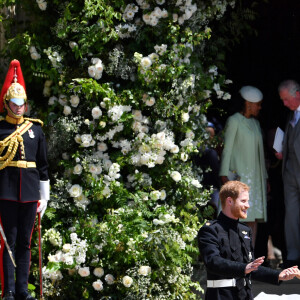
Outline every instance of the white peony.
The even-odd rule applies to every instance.
[[[130,287],[132,285],[133,281],[133,280],[132,278],[128,276],[124,276],[122,281],[124,286],[126,287]]]

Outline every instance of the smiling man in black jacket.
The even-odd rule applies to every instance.
[[[253,299],[251,288],[251,278],[273,284],[278,284],[284,280],[289,280],[295,277],[300,277],[300,272],[297,266],[280,271],[275,270],[261,266],[264,260],[264,256],[254,259],[252,241],[252,236],[251,229],[243,223],[239,222],[239,218],[244,219],[247,217],[247,210],[249,207],[249,187],[244,183],[237,181],[229,181],[221,187],[220,194],[220,198],[222,206],[222,211],[216,220],[206,223],[200,230],[198,236],[199,249],[202,255],[207,272],[207,288],[205,298],[207,300],[249,300]]]

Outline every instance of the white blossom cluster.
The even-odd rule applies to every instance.
[[[86,240],[82,240],[78,237],[76,233],[71,233],[70,235],[71,241],[70,245],[67,243],[63,245],[62,250],[58,250],[54,255],[49,254],[48,259],[51,262],[61,262],[69,266],[71,266],[75,263],[76,264],[75,269],[82,270],[80,269],[80,265],[85,263],[86,261],[86,253],[88,249],[88,245]]]
[[[59,68],[61,67],[61,63],[63,58],[62,55],[59,54],[59,52],[54,50],[54,51],[49,47],[48,49],[44,49],[44,53],[48,56],[48,58],[52,64],[53,67],[58,69]]]
[[[101,79],[104,67],[102,62],[101,59],[97,58],[92,58],[91,63],[92,61],[92,65],[88,67],[88,72],[89,76],[96,79],[97,80]]]
[[[29,50],[31,58],[34,60],[37,60],[41,58],[41,56],[37,51],[35,46],[31,46]]]

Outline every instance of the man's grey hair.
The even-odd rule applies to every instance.
[[[279,84],[278,90],[279,94],[282,90],[287,90],[290,95],[294,97],[296,96],[296,92],[299,91],[300,91],[300,87],[299,83],[298,83],[294,80],[285,80]]]

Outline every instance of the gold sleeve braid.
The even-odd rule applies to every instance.
[[[10,135],[7,137],[2,141],[0,141],[0,162],[3,161],[5,162],[0,166],[0,170],[1,170],[8,166],[15,156],[19,146],[20,146],[21,154],[21,159],[25,159],[25,152],[22,134],[27,131],[32,125],[27,119],[22,126],[21,126],[15,131]],[[6,147],[7,147],[7,151],[5,155],[1,157],[1,155]],[[24,130],[25,127],[25,131]]]

